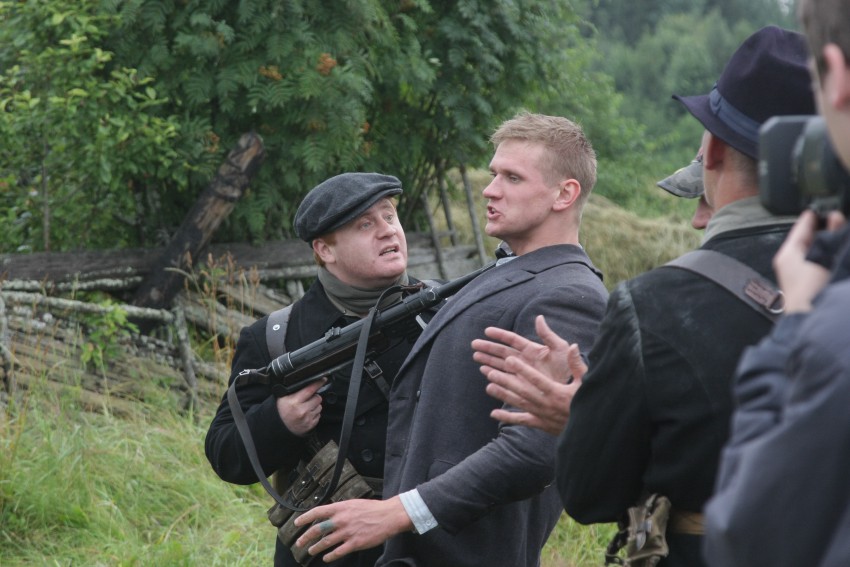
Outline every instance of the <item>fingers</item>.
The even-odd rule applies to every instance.
[[[540,428],[542,424],[541,420],[528,412],[518,412],[499,408],[501,409],[493,409],[490,414],[492,418],[503,423],[512,425],[516,425]]]
[[[814,238],[815,233],[817,229],[818,217],[812,210],[805,210],[800,216],[791,229],[785,241],[780,249],[780,254],[783,249],[807,250]]]
[[[831,231],[837,230],[843,226],[846,222],[846,219],[843,214],[839,211],[831,211],[827,217],[827,229]]]
[[[323,378],[311,383],[290,395],[293,401],[302,402],[307,401],[317,394],[318,390],[324,386],[328,381],[326,377]]]
[[[332,511],[329,506],[320,506],[307,511],[294,520],[295,525],[299,527],[313,523],[296,541],[296,545],[300,547],[305,547],[316,541],[308,551],[314,555],[323,550],[320,548],[329,548],[332,544],[330,535],[335,531],[336,527],[332,518]]]
[[[570,346],[568,342],[555,333],[547,324],[543,315],[538,315],[535,320],[535,328],[539,338],[543,341],[544,344],[554,351],[562,350]]]
[[[312,430],[318,423],[321,416],[322,404],[322,398],[317,392],[327,381],[326,377],[319,380],[292,394],[278,398],[276,402],[278,413],[285,426],[295,435],[303,435]]]
[[[540,398],[539,392],[534,391],[529,388],[526,382],[512,374],[503,373],[494,370],[488,377],[492,382],[485,387],[486,393],[508,405],[527,411],[535,408]]]
[[[517,355],[518,351],[513,348],[500,343],[489,341],[482,339],[476,339],[472,342],[473,354],[473,360],[478,363],[502,370],[504,369],[504,361],[507,357]]]
[[[580,384],[588,368],[581,356],[578,346],[577,344],[571,344],[567,352],[567,359],[568,365],[574,384]]]
[[[528,346],[536,344],[522,336],[510,331],[496,327],[487,327],[485,330],[485,335],[494,340],[509,346],[518,351],[522,350]]]

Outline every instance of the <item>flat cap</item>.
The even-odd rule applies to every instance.
[[[294,218],[294,227],[297,236],[308,243],[320,236],[336,230],[365,212],[380,199],[402,193],[401,181],[395,177],[376,173],[344,173],[324,181],[309,192],[299,206]]]

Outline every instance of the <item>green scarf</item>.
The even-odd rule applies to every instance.
[[[355,315],[359,317],[364,317],[376,303],[379,297],[386,288],[372,289],[361,289],[344,283],[331,273],[324,267],[319,267],[318,278],[323,287],[326,294],[331,303],[345,315]],[[401,297],[401,291],[387,295],[379,307],[384,308],[398,301]],[[406,271],[392,285],[407,285],[409,280]]]

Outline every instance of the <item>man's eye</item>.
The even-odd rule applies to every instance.
[[[360,224],[360,228],[363,229],[367,229],[371,227],[372,226],[372,222],[370,221],[365,221]]]
[[[385,218],[386,222],[391,223],[395,220],[395,215],[391,214],[389,214],[385,216]]]

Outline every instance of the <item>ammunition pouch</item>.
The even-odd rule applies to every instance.
[[[285,501],[297,509],[305,510],[317,504],[331,482],[339,451],[337,444],[330,440],[308,463],[300,463],[297,470],[297,475],[291,483],[283,496]],[[310,526],[295,527],[294,520],[303,513],[276,503],[268,512],[269,521],[277,528],[280,541],[289,548],[300,565],[304,566],[321,564],[321,556],[310,556],[305,548],[295,547],[295,542]],[[350,499],[370,498],[375,495],[373,489],[346,458],[338,483],[328,502],[337,502]]]
[[[622,565],[628,567],[653,567],[664,557],[668,555],[669,549],[666,539],[666,533],[671,507],[669,499],[658,494],[651,494],[642,503],[628,509],[626,519],[618,523],[619,529],[606,549],[605,558],[605,565]],[[625,547],[625,557],[619,557],[618,552]]]

